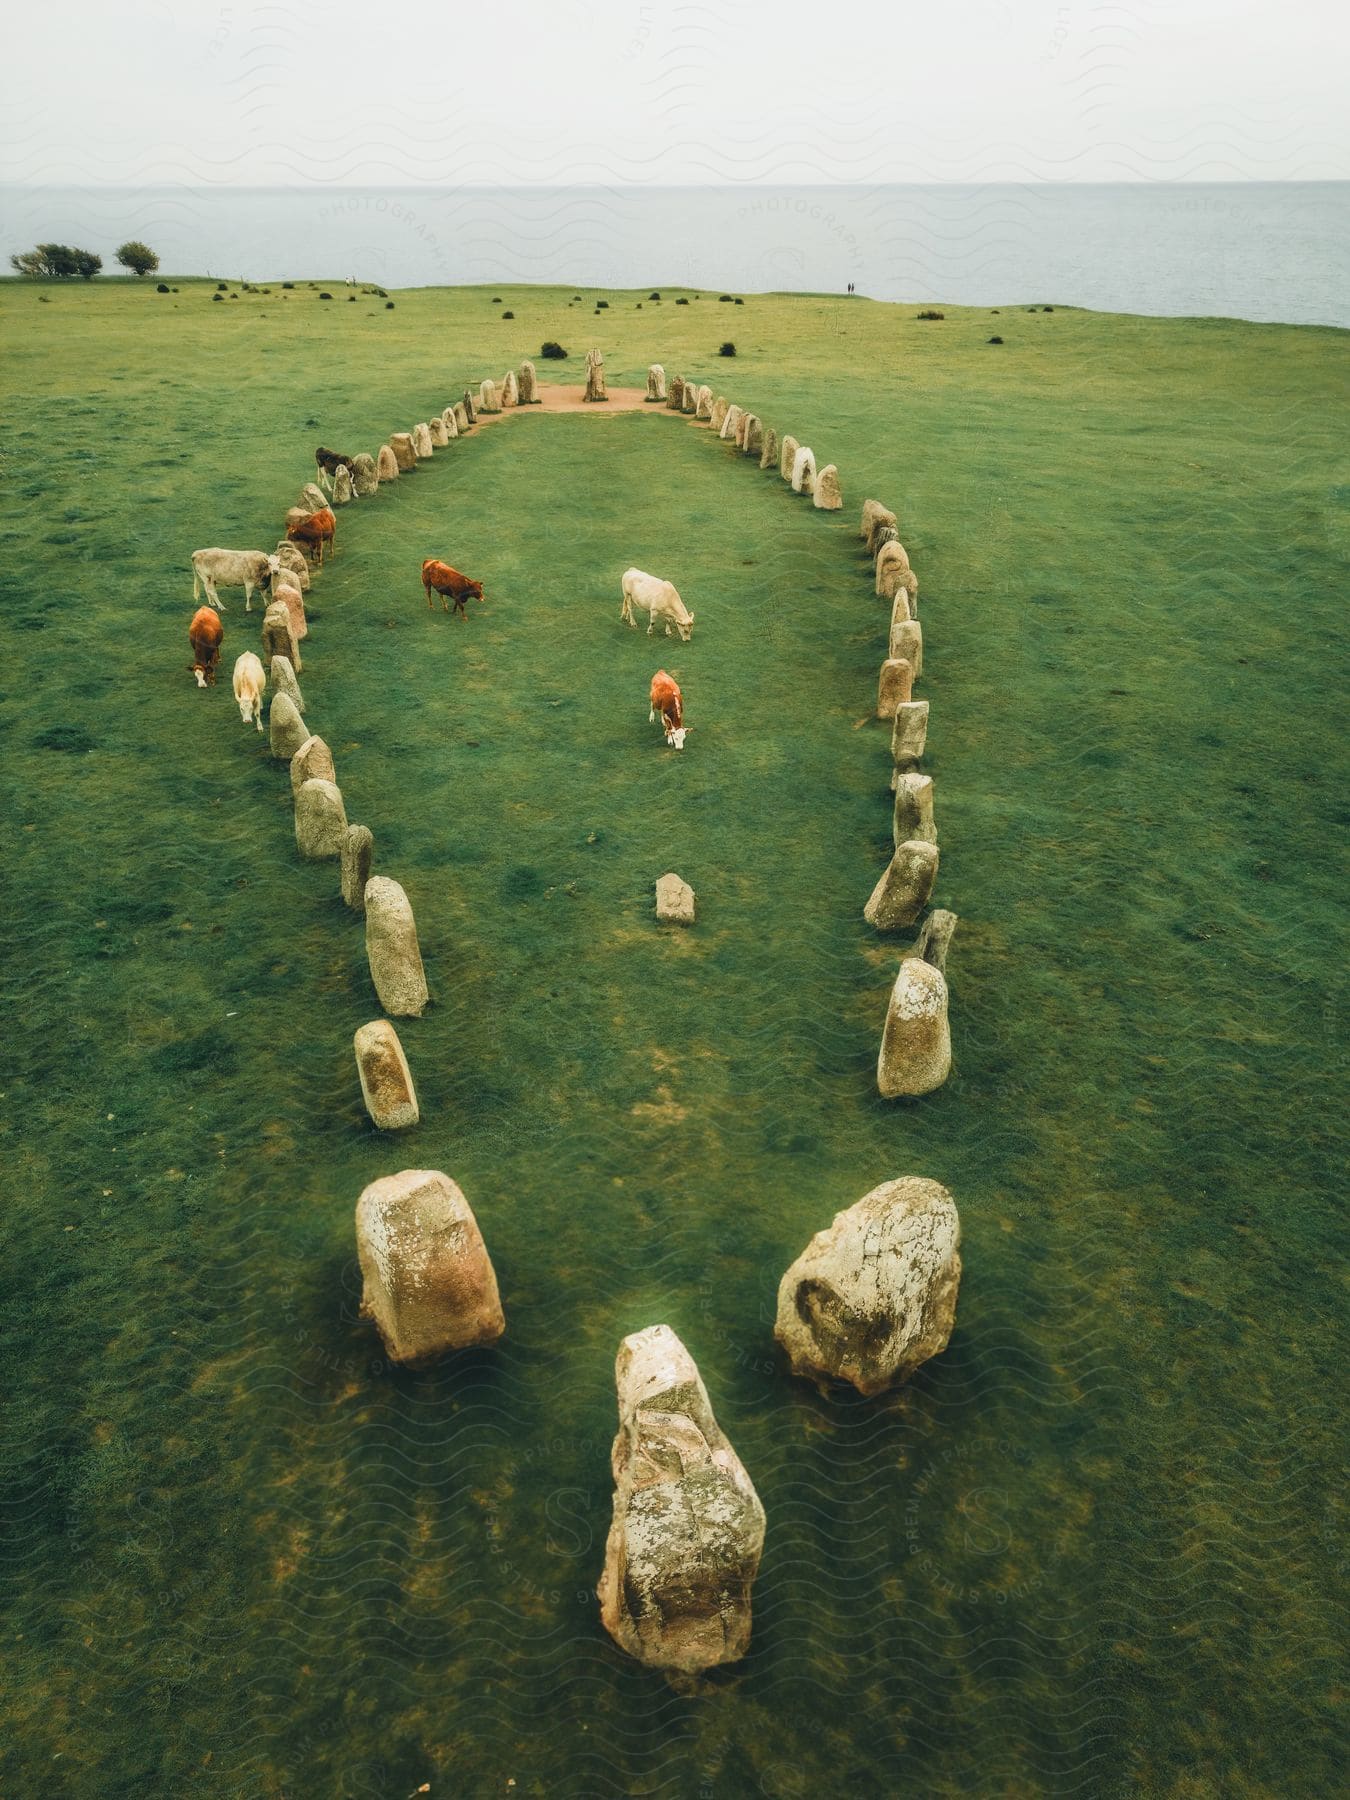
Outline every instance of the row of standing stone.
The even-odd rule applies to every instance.
[[[843,504],[837,467],[831,463],[817,471],[814,452],[787,434],[782,439],[755,414],[713,393],[712,387],[677,376],[668,381],[663,365],[651,364],[647,376],[647,402],[664,402],[669,409],[692,417],[698,422],[708,423],[722,440],[731,442],[744,456],[757,458],[760,469],[778,468],[779,475],[795,492],[810,495],[817,510],[839,511]]]

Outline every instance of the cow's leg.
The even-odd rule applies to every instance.
[[[206,596],[210,604],[219,612],[223,610],[216,591],[213,578],[204,575],[203,580]]]
[[[246,602],[246,613],[251,611],[251,596],[253,585],[251,581],[246,580],[244,584],[245,588]]]

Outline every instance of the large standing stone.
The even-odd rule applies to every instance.
[[[909,765],[921,759],[924,753],[929,717],[929,702],[911,700],[898,705],[893,716],[893,727],[891,745],[892,758],[897,766]]]
[[[710,421],[713,403],[712,389],[705,384],[698,387],[696,398],[696,421]]]
[[[624,1338],[616,1360],[619,1424],[611,1459],[615,1491],[603,1572],[597,1588],[603,1625],[623,1650],[648,1666],[689,1674],[740,1658],[749,1646],[752,1591],[762,1552],[765,1524],[763,1508],[743,1465],[718,1425],[696,1364],[671,1328],[658,1324]]]
[[[315,482],[305,483],[300,496],[299,505],[308,517],[314,512],[327,509],[330,503],[328,494]]]
[[[355,492],[349,466],[342,464],[335,470],[332,503],[335,507],[349,505],[355,498]]]
[[[308,564],[304,556],[295,543],[284,537],[279,542],[275,553],[281,565],[282,573],[278,579],[283,582],[287,581],[305,591],[310,586]]]
[[[359,453],[352,460],[352,482],[354,491],[358,497],[366,497],[376,492],[380,479],[375,459],[367,453]]]
[[[936,844],[920,840],[907,840],[897,846],[890,862],[877,883],[864,909],[864,919],[878,930],[894,930],[912,925],[927,904],[935,882],[939,864],[939,854]]]
[[[296,842],[301,855],[311,861],[340,856],[342,837],[348,827],[341,792],[332,781],[312,778],[303,782],[295,798],[294,818]]]
[[[506,1328],[495,1273],[474,1215],[460,1188],[439,1170],[406,1170],[371,1183],[362,1193],[356,1209],[357,1250],[363,1279],[362,1314],[375,1322],[391,1362],[410,1367],[423,1366],[451,1350],[496,1342]]]
[[[914,839],[937,844],[933,812],[933,782],[930,776],[911,771],[897,774],[893,816],[893,841],[896,846]]]
[[[504,376],[500,391],[501,402],[503,407],[515,407],[519,405],[519,387],[514,370],[508,370]]]
[[[331,752],[325,741],[318,735],[309,735],[292,756],[290,766],[290,776],[293,795],[298,794],[300,788],[308,779],[319,779],[335,783],[335,769]]]
[[[811,449],[801,445],[797,450],[794,458],[791,479],[791,487],[794,492],[810,495],[814,491],[816,472],[814,455]]]
[[[395,1029],[388,1021],[380,1020],[365,1024],[354,1033],[354,1050],[364,1103],[374,1124],[383,1131],[403,1129],[418,1124],[420,1115],[416,1094],[408,1062]]]
[[[349,908],[360,915],[365,913],[365,888],[370,878],[373,856],[373,838],[369,828],[358,824],[349,824],[343,838],[340,853],[340,890],[342,899]]]
[[[390,446],[400,474],[415,470],[417,458],[414,447],[412,433],[396,433],[391,435]]]
[[[466,389],[461,400],[470,426],[476,424],[477,418],[477,410],[475,397],[470,389]]]
[[[763,428],[760,420],[755,414],[747,415],[741,448],[744,454],[758,458],[762,454]]]
[[[719,396],[713,401],[709,417],[711,426],[719,437],[729,409],[729,403],[723,396]]]
[[[695,895],[693,889],[676,874],[670,871],[656,881],[656,916],[659,921],[685,925],[695,923]]]
[[[450,440],[450,433],[443,418],[439,415],[428,421],[428,430],[432,450],[448,447]]]
[[[400,883],[384,877],[371,877],[365,888],[366,946],[372,979],[384,1011],[392,1016],[420,1016],[429,998],[411,905]]]
[[[727,409],[718,432],[719,438],[735,443],[744,415],[743,411],[738,405],[730,404]]]
[[[274,691],[287,694],[295,705],[298,712],[303,715],[305,711],[303,696],[290,659],[285,656],[273,656],[269,666],[269,675]]]
[[[681,410],[684,415],[693,416],[697,413],[697,391],[696,386],[685,379],[683,389]]]
[[[777,468],[779,451],[778,438],[775,430],[765,427],[763,435],[763,440],[760,455],[760,469],[772,469]]]
[[[785,435],[781,440],[780,450],[779,471],[783,480],[791,482],[795,460],[799,446],[797,440],[790,435]]]
[[[654,362],[647,370],[647,389],[646,400],[650,402],[665,402],[668,398],[666,374],[663,365]],[[682,401],[683,381],[677,376],[673,385],[678,385]]]
[[[667,409],[674,411],[680,411],[683,405],[684,391],[683,377],[676,376],[670,381],[668,389],[664,396]],[[652,365],[648,374],[648,389],[647,400],[652,401],[659,397],[651,391],[653,383],[653,371],[660,365]]]
[[[908,702],[911,697],[913,674],[912,665],[904,658],[889,657],[882,664],[879,677],[876,716],[880,718],[893,718],[897,706]]]
[[[472,422],[469,417],[465,404],[461,401],[456,403],[453,409],[457,428],[460,435],[468,432]]]
[[[878,1062],[878,1088],[884,1097],[915,1096],[932,1091],[945,1081],[951,1068],[951,1047],[948,1014],[948,991],[942,965],[956,922],[955,915],[941,912],[931,915],[912,953],[902,960],[889,1003]]]
[[[837,469],[836,465],[830,464],[821,469],[815,479],[813,502],[815,508],[822,510],[841,510],[843,505]]]
[[[905,586],[904,577],[911,572],[909,560],[903,545],[896,540],[882,544],[878,552],[875,567],[875,590],[877,597],[886,600],[893,600],[898,590]]]
[[[921,678],[923,666],[923,650],[922,627],[918,621],[907,617],[907,598],[902,594],[897,596],[892,616],[888,644],[888,654],[891,659],[902,658],[910,663],[915,681]]]
[[[783,1277],[779,1287],[775,1336],[789,1356],[793,1373],[817,1380],[823,1388],[828,1379],[849,1382],[864,1396],[874,1396],[906,1380],[923,1363],[946,1347],[953,1329],[961,1270],[959,1217],[951,1194],[936,1181],[908,1176],[882,1184],[835,1217],[829,1227],[817,1233]]]
[[[286,656],[298,671],[302,666],[297,643],[292,628],[289,608],[283,600],[275,600],[268,605],[262,621],[263,661],[268,662],[275,656]]]
[[[415,426],[411,435],[415,457],[423,460],[431,458],[433,454],[433,445],[430,433],[430,428],[428,422],[420,422]]]
[[[292,572],[288,570],[276,580],[271,591],[271,604],[281,603],[287,607],[292,635],[297,643],[309,635],[302,591],[297,581],[289,579]]]
[[[377,474],[380,484],[397,479],[400,472],[398,461],[391,445],[385,444],[380,447],[377,459]]]
[[[603,354],[597,347],[587,352],[587,377],[584,398],[586,402],[604,402],[608,400],[604,369]]]
[[[520,405],[540,404],[536,369],[532,361],[524,360],[520,366],[518,382]]]
[[[870,498],[863,502],[859,535],[867,545],[869,554],[875,555],[875,547],[873,541],[873,534],[880,525],[888,525],[892,527],[896,526],[896,515],[880,503]]]
[[[441,415],[441,420],[445,430],[447,442],[456,439],[459,435],[459,429],[453,405],[446,405]]]
[[[493,415],[500,412],[501,405],[495,382],[489,378],[485,378],[480,384],[478,403],[478,411],[484,415]]]
[[[269,744],[271,755],[287,764],[309,735],[302,719],[292,700],[285,694],[274,694],[269,707]]]

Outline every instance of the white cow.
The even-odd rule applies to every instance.
[[[266,589],[281,567],[278,555],[257,551],[236,551],[219,548],[206,548],[194,552],[191,559],[194,573],[193,599],[198,600],[203,588],[209,602],[218,612],[222,610],[216,590],[217,584],[228,586],[243,585],[246,597],[246,611],[251,610],[251,595],[254,588]]]
[[[636,629],[633,613],[634,606],[649,613],[648,635],[652,635],[657,621],[664,622],[666,636],[670,636],[673,624],[681,640],[689,641],[695,616],[686,610],[678,592],[671,582],[655,577],[636,568],[629,568],[622,577],[622,593],[621,620]]]
[[[266,685],[266,675],[260,658],[254,652],[245,652],[238,657],[234,666],[232,682],[235,699],[240,707],[243,723],[255,722],[259,733],[264,729],[261,717],[262,698]]]

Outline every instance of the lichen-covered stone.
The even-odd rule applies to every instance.
[[[587,378],[583,399],[588,402],[607,402],[608,398],[605,378],[603,354],[597,347],[587,352]]]
[[[829,463],[816,475],[813,496],[814,507],[821,510],[841,510],[843,505],[837,467]]]
[[[751,1627],[751,1594],[763,1547],[765,1514],[748,1474],[715,1419],[706,1390],[690,1353],[669,1326],[658,1324],[624,1338],[616,1362],[619,1426],[611,1457],[615,1489],[612,1520],[598,1592],[603,1625],[623,1650],[648,1666],[687,1675],[738,1659],[748,1649]]]
[[[817,1233],[781,1279],[774,1335],[789,1357],[793,1373],[819,1381],[848,1381],[864,1396],[874,1396],[908,1379],[925,1361],[945,1349],[953,1329],[961,1270],[959,1217],[951,1194],[937,1182],[919,1177],[906,1177],[881,1184],[834,1218],[829,1227]]]
[[[682,924],[692,924],[695,920],[695,897],[693,889],[676,874],[672,872],[663,875],[656,881],[656,916],[658,921]]]
[[[889,601],[893,600],[900,589],[908,590],[912,580],[912,571],[905,547],[897,540],[883,543],[878,552],[875,565],[875,592],[878,598]]]
[[[300,670],[301,664],[297,642],[292,628],[290,611],[284,600],[272,600],[268,606],[262,620],[262,660],[266,663],[279,656],[288,658],[294,670]]]
[[[951,1046],[948,1016],[948,991],[944,973],[916,955],[902,960],[889,1001],[878,1060],[878,1089],[883,1097],[914,1097],[933,1091],[946,1080],[951,1068]]]
[[[539,404],[540,399],[536,369],[532,361],[526,359],[520,366],[518,378],[519,400],[521,405]]]
[[[380,447],[377,459],[377,474],[380,484],[397,479],[400,472],[398,461],[391,445],[385,444]]]
[[[669,399],[665,369],[660,363],[654,363],[648,366],[646,400],[650,402],[665,402]],[[679,386],[679,404],[683,401],[683,383],[681,378],[676,377],[672,386]],[[672,398],[672,405],[678,404]]]
[[[331,504],[335,506],[344,506],[353,502],[355,494],[350,470],[346,464],[338,466],[334,474]]]
[[[869,554],[875,555],[876,550],[874,535],[881,526],[895,526],[897,522],[895,513],[891,511],[875,500],[869,499],[863,502],[859,537],[867,544]]]
[[[420,1114],[411,1072],[397,1032],[388,1021],[380,1020],[365,1024],[354,1033],[354,1051],[364,1103],[374,1124],[381,1130],[403,1130],[418,1123]]]
[[[772,469],[778,467],[779,445],[775,429],[764,427],[759,462],[761,469]]]
[[[729,407],[729,402],[723,396],[719,396],[713,400],[709,416],[709,421],[714,431],[720,435]]]
[[[415,469],[417,460],[412,433],[394,433],[390,439],[390,447],[400,473],[410,472]]]
[[[501,404],[496,385],[492,379],[486,377],[480,384],[478,411],[485,415],[492,415],[501,412]]]
[[[303,715],[305,708],[302,692],[289,657],[279,655],[271,658],[269,666],[269,676],[274,692],[286,693],[296,706],[297,711]]]
[[[909,661],[914,681],[921,677],[923,668],[923,637],[920,622],[907,616],[908,606],[905,594],[897,595],[892,615],[888,644],[888,658]]]
[[[288,763],[309,735],[302,718],[290,697],[284,693],[274,694],[269,707],[269,744],[271,755],[276,759]]]
[[[911,838],[897,845],[891,860],[876,885],[864,909],[864,919],[877,930],[895,930],[912,925],[927,904],[932,892],[939,866],[939,852],[935,843]]]
[[[936,844],[937,840],[933,814],[933,782],[931,776],[910,771],[897,774],[893,818],[893,840],[896,846],[914,839]]]
[[[888,657],[882,664],[879,676],[876,714],[878,718],[893,718],[897,706],[908,702],[911,698],[913,671],[908,659],[897,657]]]
[[[320,860],[339,857],[347,822],[341,792],[331,780],[310,778],[303,782],[295,796],[294,825],[297,848],[305,859]]]
[[[373,838],[369,828],[359,824],[349,824],[343,837],[340,853],[340,892],[344,903],[357,914],[365,914],[365,888],[370,878],[373,856]]]
[[[718,431],[719,439],[735,442],[745,414],[738,405],[731,404],[727,408]]]
[[[745,421],[740,444],[743,454],[757,458],[761,455],[763,437],[763,426],[757,415],[747,414]]]
[[[375,459],[368,453],[358,453],[352,460],[352,482],[354,491],[358,497],[366,497],[376,492],[379,484],[380,476]]]
[[[779,469],[782,479],[791,483],[797,452],[800,447],[797,440],[789,434],[784,436],[781,440],[780,448]]]
[[[682,415],[693,416],[697,413],[697,388],[686,379],[683,388],[681,409]]]
[[[438,416],[428,421],[428,430],[432,450],[448,447],[450,440],[450,434],[443,417]]]
[[[505,1329],[496,1276],[474,1214],[460,1188],[439,1170],[406,1170],[371,1183],[362,1193],[356,1209],[356,1239],[363,1284],[361,1313],[375,1322],[391,1362],[411,1367],[422,1366],[453,1350],[496,1342]]]
[[[310,735],[291,757],[290,776],[293,795],[297,794],[306,780],[313,779],[335,781],[335,769],[330,749],[320,736]]]
[[[929,716],[929,702],[911,700],[897,705],[893,717],[891,751],[893,760],[898,768],[921,760],[925,750]]]
[[[433,454],[433,445],[431,437],[429,424],[425,421],[417,424],[411,433],[414,455],[419,459],[430,459]]]
[[[706,385],[700,385],[697,390],[695,416],[697,421],[710,421],[713,403],[713,396],[711,388]]]
[[[385,877],[371,877],[365,887],[366,947],[372,979],[384,1011],[393,1017],[420,1016],[429,998],[413,913],[408,897],[399,883]]]

